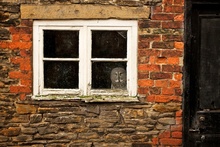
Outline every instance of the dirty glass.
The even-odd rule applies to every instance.
[[[78,72],[79,66],[78,62],[70,61],[44,61],[44,88],[59,88],[63,89],[78,88],[78,82],[79,81]]]
[[[126,62],[92,62],[92,89],[126,89],[127,80],[126,79]],[[116,73],[117,71],[120,72],[121,72],[123,68],[124,72],[121,76]],[[116,71],[114,70],[114,73],[112,73],[113,69],[117,69],[116,70]]]
[[[101,31],[95,30],[93,31],[92,32],[92,58],[126,58],[127,56],[127,31]]]
[[[56,30],[44,30],[44,57],[51,58],[78,58],[79,56],[79,31],[74,31]]]

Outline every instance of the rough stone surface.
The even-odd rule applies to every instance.
[[[86,19],[90,18],[91,19],[111,19],[115,18],[122,19],[130,19],[145,18],[149,18],[150,11],[149,7],[129,7],[121,6],[101,5],[94,5],[90,4],[84,5],[76,4],[78,5],[49,5],[51,6],[45,5],[38,6],[34,5],[22,5],[21,8],[21,18],[26,19]]]
[[[80,146],[89,147],[113,147],[117,146],[130,147],[146,146],[147,147],[171,146],[180,147],[182,144],[182,112],[181,108],[182,102],[182,79],[183,35],[183,10],[183,0],[174,1],[168,0],[164,1],[156,0],[125,1],[117,0],[109,1],[105,0],[101,1],[97,0],[1,0],[0,5],[0,109],[0,146],[4,147],[8,146],[37,147],[82,147]],[[138,30],[138,91],[139,101],[135,102],[106,102],[86,103],[79,100],[35,100],[31,99],[32,91],[32,81],[33,69],[32,65],[33,29],[33,24],[34,20],[30,17],[25,19],[21,17],[20,9],[26,7],[30,13],[25,15],[29,15],[35,10],[30,10],[29,6],[39,8],[49,9],[45,15],[48,20],[49,17],[58,19],[83,18],[89,19],[100,18],[137,19],[139,25]],[[63,4],[72,10],[62,9]],[[65,15],[61,15],[61,11],[69,13]],[[58,12],[54,12],[57,8],[61,8]],[[173,12],[174,7],[179,12]],[[146,5],[155,5],[150,8]],[[96,14],[89,14],[94,11],[96,11]],[[80,11],[72,11],[73,8]],[[97,13],[103,10],[103,14]],[[151,17],[149,11],[151,9]]]

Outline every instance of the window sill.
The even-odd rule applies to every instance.
[[[85,96],[71,95],[35,95],[37,96],[32,96],[32,99],[37,100],[76,100],[83,101],[87,103],[98,102],[139,102],[138,96],[116,96],[100,95]]]

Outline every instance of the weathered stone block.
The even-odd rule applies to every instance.
[[[150,11],[149,7],[144,6],[142,7],[126,7],[122,6],[102,5],[95,5],[89,4],[83,5],[79,5],[75,4],[77,5],[21,5],[21,18],[24,19],[89,19],[87,18],[94,19],[107,19],[111,18],[130,19],[144,18],[148,19],[149,17]]]
[[[168,118],[162,118],[158,119],[158,122],[162,124],[172,125],[175,124],[175,119],[174,118],[170,118],[166,117]]]
[[[10,39],[10,32],[7,29],[4,29],[4,28],[0,28],[0,40],[9,40]],[[0,18],[1,19],[1,18]],[[0,21],[1,21],[1,20]]]
[[[0,140],[1,142],[5,142],[8,141],[9,138],[5,136],[0,136]]]
[[[16,110],[18,114],[22,114],[35,113],[37,112],[37,107],[35,105],[31,105],[27,104],[28,105],[22,104],[16,104]]]
[[[33,137],[30,135],[18,135],[20,136],[12,137],[12,141],[15,142],[25,142],[23,141],[28,142],[29,142],[33,140]]]
[[[42,118],[42,114],[33,114],[31,115],[30,116],[30,123],[37,123],[41,122]]]
[[[153,107],[153,108],[155,111],[164,113],[165,112],[172,112],[180,110],[181,106],[179,103],[171,103],[165,104],[161,103],[159,104],[155,104]]]
[[[21,131],[22,130],[18,127],[8,127],[10,128],[3,129],[0,133],[1,134],[3,134],[5,136],[11,136],[9,137],[13,136],[17,136]]]
[[[38,131],[40,135],[48,134],[53,133],[58,133],[59,127],[55,125],[48,125],[50,126],[42,127],[37,128]]]
[[[22,128],[21,131],[22,133],[27,134],[35,134],[37,132],[37,128]]]

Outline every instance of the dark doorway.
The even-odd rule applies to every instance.
[[[185,51],[184,66],[185,68],[184,73],[185,77],[184,92],[184,147],[220,147],[220,0],[186,0],[185,27]]]

